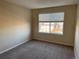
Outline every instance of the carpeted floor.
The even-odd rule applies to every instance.
[[[73,49],[69,47],[65,46],[57,45],[44,42],[36,41],[29,41],[29,42],[21,45],[7,52],[0,55],[0,59],[74,59],[74,56]]]

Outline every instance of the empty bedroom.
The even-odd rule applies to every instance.
[[[0,59],[79,59],[79,0],[0,0]]]

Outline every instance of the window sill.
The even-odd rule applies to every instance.
[[[39,32],[39,34],[43,34],[54,35],[59,35],[63,36],[63,33],[49,33]]]

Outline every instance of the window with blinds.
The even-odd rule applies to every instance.
[[[39,25],[39,32],[42,33],[46,33],[59,34],[63,34],[63,30],[64,18],[64,12],[60,12],[56,13],[49,13],[41,14],[37,15],[39,16],[39,23],[38,21]]]

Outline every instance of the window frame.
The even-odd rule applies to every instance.
[[[39,21],[39,14],[49,14],[47,13],[39,13],[38,16],[38,33],[43,34],[48,34],[59,35],[63,35],[64,33],[64,24],[65,16],[65,12],[63,12],[64,14],[64,20],[63,21]],[[63,33],[62,34],[58,33],[51,33],[51,23],[53,23],[54,22],[63,22]],[[46,22],[50,24],[49,27],[49,33],[45,32],[47,33],[43,32],[39,32],[39,23],[41,22],[42,23],[46,23]],[[56,13],[62,13],[60,12],[53,12]],[[50,12],[50,14],[51,14],[51,13]]]

